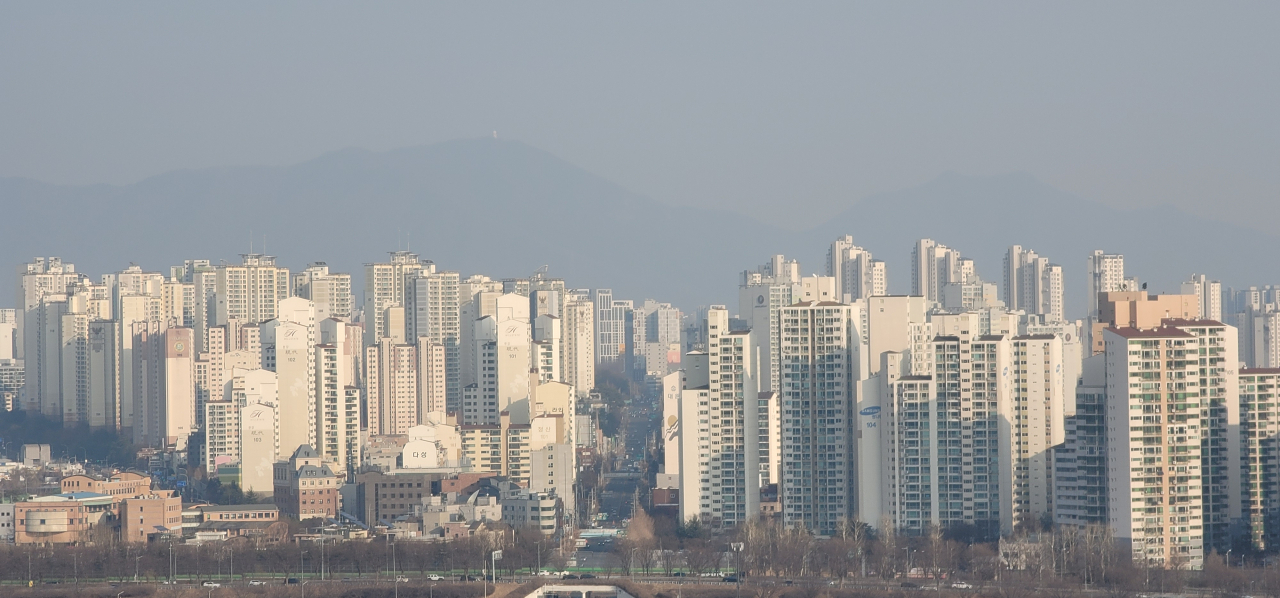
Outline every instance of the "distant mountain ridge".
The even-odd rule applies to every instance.
[[[287,167],[234,167],[173,171],[129,185],[60,186],[19,178],[0,178],[0,202],[8,216],[0,220],[0,256],[12,269],[38,255],[59,255],[95,278],[135,262],[155,272],[190,258],[237,261],[236,254],[261,249],[262,236],[282,264],[296,270],[315,260],[354,275],[361,290],[362,263],[380,261],[408,238],[409,248],[446,269],[495,277],[525,276],[544,264],[573,287],[609,287],[620,297],[669,301],[685,309],[718,302],[735,306],[737,274],[780,252],[800,259],[805,273],[822,272],[827,244],[844,233],[888,263],[891,291],[910,291],[910,248],[918,237],[932,237],[976,259],[982,278],[1000,283],[1002,253],[1014,242],[1036,250],[1066,268],[1068,313],[1077,315],[1084,304],[1084,259],[1093,248],[1126,254],[1127,269],[1157,289],[1173,289],[1194,270],[1237,286],[1280,280],[1274,256],[1280,255],[1280,238],[1168,209],[1119,211],[1064,193],[1023,174],[976,178],[947,173],[919,187],[865,198],[808,231],[794,233],[732,212],[670,206],[632,192],[545,152],[515,141],[474,138],[384,152],[347,149]],[[15,276],[0,276],[0,292],[14,298]]]

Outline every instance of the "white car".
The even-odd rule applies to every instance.
[[[537,576],[551,576],[554,574],[553,573],[547,570],[543,570],[538,572]]]
[[[217,588],[221,587],[221,584],[216,582],[210,581],[205,581],[202,585],[203,587],[212,588]]]
[[[265,585],[263,581],[257,580],[253,580],[249,581],[249,586],[261,586]]]
[[[965,582],[958,582],[951,584],[951,588],[956,589],[972,589],[973,587],[972,585]]]
[[[395,583],[408,583],[409,579],[406,577],[397,577],[395,581]]]
[[[432,574],[427,576],[427,579],[431,581],[441,581],[444,579],[441,575]]]

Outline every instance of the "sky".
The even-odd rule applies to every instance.
[[[948,172],[979,176],[1023,171],[1069,192],[1123,209],[1168,204],[1190,212],[1275,233],[1280,200],[1280,2],[875,3],[619,2],[497,3],[333,3],[323,2],[115,3],[0,3],[0,174],[68,184],[128,183],[177,169],[243,165],[287,165],[350,146],[381,150],[496,134],[540,147],[629,189],[669,204],[730,209],[799,231],[869,195],[911,187]]]

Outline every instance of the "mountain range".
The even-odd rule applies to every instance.
[[[720,302],[735,310],[737,275],[780,252],[800,259],[804,273],[823,272],[826,247],[844,233],[888,263],[891,293],[910,292],[910,250],[916,239],[929,236],[975,259],[982,278],[1000,283],[1003,254],[1011,244],[1021,244],[1065,266],[1068,315],[1080,316],[1085,302],[1084,261],[1093,248],[1126,255],[1126,270],[1158,290],[1173,291],[1195,271],[1236,287],[1277,282],[1280,237],[1187,214],[1168,207],[1123,211],[1065,193],[1022,173],[979,178],[946,173],[921,186],[850,201],[847,209],[827,217],[815,216],[814,227],[797,233],[729,211],[671,206],[634,193],[541,150],[516,141],[485,138],[454,141],[384,152],[348,149],[285,167],[232,167],[174,171],[127,185],[60,186],[21,178],[0,178],[0,260],[14,268],[37,255],[57,255],[94,277],[134,263],[154,272],[193,257],[238,262],[237,254],[264,250],[295,271],[316,260],[353,274],[355,287],[362,290],[362,263],[384,260],[386,252],[407,247],[442,268],[501,277],[526,276],[545,264],[571,287],[610,287],[617,297],[668,301],[686,309]],[[16,276],[0,276],[0,296],[15,297]]]

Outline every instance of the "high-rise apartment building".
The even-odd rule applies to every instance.
[[[49,343],[44,342],[49,329],[48,324],[52,316],[44,305],[47,302],[65,302],[65,296],[77,285],[88,280],[85,276],[76,272],[73,264],[62,262],[61,258],[53,257],[45,258],[37,257],[33,262],[20,265],[18,269],[17,302],[16,334],[18,338],[17,359],[23,359],[25,367],[25,389],[26,403],[23,408],[30,411],[46,411],[41,407],[46,402],[48,393],[42,391],[42,385],[54,376],[60,376],[60,371],[51,374],[46,371],[53,367],[53,354],[43,355],[41,348]]]
[[[569,300],[565,304],[561,320],[562,330],[562,351],[564,356],[562,362],[562,380],[573,386],[579,398],[583,398],[589,395],[595,384],[595,345],[594,306],[590,300]]]
[[[754,271],[744,271],[741,276],[739,288],[739,317],[743,318],[753,337],[753,344],[760,350],[760,391],[776,391],[780,383],[780,358],[781,330],[779,315],[781,309],[801,300],[803,296],[799,265],[796,260],[787,260],[781,255],[776,255]],[[830,285],[834,291],[834,278]]]
[[[1222,295],[1223,295],[1221,282],[1208,280],[1204,274],[1193,274],[1190,280],[1182,283],[1180,293],[1184,295],[1193,295],[1198,298],[1199,308],[1199,319],[1223,322]]]
[[[1129,543],[1134,561],[1159,567],[1196,569],[1203,564],[1204,534],[1202,450],[1203,429],[1199,387],[1198,342],[1194,336],[1178,328],[1108,328],[1104,331],[1107,378],[1107,489],[1108,523],[1113,537]]]
[[[247,323],[260,323],[277,317],[277,308],[280,301],[290,296],[291,283],[289,269],[275,265],[275,256],[251,253],[241,255],[242,263],[238,265],[220,265],[216,267],[215,282],[216,303],[214,324],[225,325],[232,321],[239,321]]]
[[[417,369],[418,381],[418,422],[428,421],[427,413],[438,413],[442,415],[447,412],[447,348],[441,344],[433,342],[424,336],[418,336],[416,348],[418,361]]]
[[[365,263],[364,316],[366,346],[375,345],[381,338],[402,334],[404,324],[402,320],[398,325],[391,321],[395,318],[387,312],[392,308],[405,308],[405,287],[409,278],[423,267],[418,255],[407,251],[390,251],[390,261],[383,263]]]
[[[155,321],[135,323],[133,332],[137,349],[132,366],[142,383],[135,388],[134,403],[135,420],[133,429],[134,443],[159,448],[174,447],[180,451],[185,450],[187,440],[194,428],[195,420],[194,345],[193,330],[185,328],[167,328]]]
[[[370,434],[403,434],[411,427],[418,424],[418,380],[416,346],[396,344],[392,339],[384,338],[377,344],[366,348],[366,422]]]
[[[344,319],[350,318],[354,310],[354,301],[352,291],[351,275],[346,273],[331,273],[328,265],[324,262],[312,262],[307,268],[293,276],[293,295],[310,300],[315,305],[315,317],[318,322],[329,318]]]
[[[1064,288],[1062,266],[1050,263],[1048,259],[1018,245],[1014,245],[1009,248],[1004,261],[1004,284],[1003,295],[1005,306],[1011,311],[1020,310],[1028,314],[1043,315],[1046,322],[1061,322],[1065,320],[1064,305]]]
[[[444,352],[444,377],[446,401],[445,408],[455,412],[461,404],[461,319],[459,291],[460,278],[458,272],[438,271],[434,263],[425,262],[420,270],[410,275],[405,285],[405,322],[407,342],[418,343],[420,338],[426,338],[429,343],[440,346]]]
[[[690,388],[683,389],[679,400],[680,426],[680,515],[683,521],[695,517],[719,525],[731,525],[748,521],[758,515],[760,493],[759,428],[758,379],[751,333],[729,330],[729,313],[724,306],[711,306],[707,313],[708,352],[704,354],[690,354],[687,366],[694,372],[706,372],[705,377],[696,375],[686,377]]]
[[[1014,383],[1012,342],[1005,335],[978,335],[961,331],[957,335],[934,336],[922,351],[914,351],[910,359],[928,362],[928,374],[906,374],[890,380],[886,406],[880,422],[883,427],[881,455],[885,462],[881,478],[883,516],[896,528],[922,530],[929,526],[970,525],[988,534],[1010,533],[1015,525],[1014,441],[1022,434],[1038,433],[1014,413],[1013,387]]]
[[[855,439],[854,401],[855,385],[861,374],[857,366],[859,336],[856,331],[860,318],[856,307],[833,302],[804,301],[782,308],[779,313],[781,332],[781,384],[778,390],[781,425],[781,468],[779,490],[784,522],[790,526],[802,526],[821,535],[834,535],[841,525],[852,519],[855,502]],[[756,408],[768,409],[767,401]]]
[[[1064,426],[1065,441],[1054,449],[1054,500],[1053,507],[1055,524],[1077,526],[1106,525],[1108,520],[1107,491],[1107,381],[1105,355],[1099,354],[1086,359],[1083,365],[1080,383],[1076,388],[1074,413],[1065,417]]]
[[[975,266],[972,260],[962,257],[958,251],[942,245],[931,239],[920,239],[913,248],[912,255],[913,295],[924,296],[928,301],[941,302],[943,287],[950,283],[963,283],[968,282],[977,277]]]
[[[320,323],[320,343],[315,347],[316,447],[322,458],[337,471],[346,471],[350,480],[360,465],[361,446],[360,435],[361,422],[360,403],[360,390],[352,379],[351,361],[361,350],[359,339],[348,333],[348,323],[330,317]]]
[[[1242,444],[1244,451],[1240,484],[1249,541],[1254,550],[1269,551],[1280,545],[1280,393],[1280,368],[1247,368],[1240,370],[1238,377],[1241,416],[1240,423]]]
[[[287,423],[279,432],[279,440],[282,450],[291,450],[303,445],[312,446],[316,444],[317,417],[315,353],[316,346],[313,342],[313,325],[309,326],[296,322],[274,319],[260,325],[262,348],[262,368],[276,373],[279,385],[277,405],[280,421]]]
[[[472,354],[477,376],[464,390],[463,405],[460,421],[465,424],[495,424],[501,412],[513,402],[529,396],[529,372],[532,365],[531,351],[532,331],[528,316],[528,299],[517,294],[506,294],[495,299],[494,315],[487,315],[474,321]]]
[[[596,311],[595,323],[596,343],[595,349],[597,363],[607,363],[619,361],[625,356],[627,348],[626,322],[629,302],[615,301],[611,289],[593,289],[591,295]]]
[[[845,235],[832,243],[827,256],[827,276],[834,278],[837,295],[835,300],[847,303],[874,296],[887,295],[887,270],[884,261],[873,259],[871,252],[855,245],[851,236]]]
[[[1241,407],[1239,377],[1238,341],[1236,329],[1214,320],[1194,319],[1164,319],[1163,325],[1192,335],[1186,342],[1187,360],[1198,375],[1196,388],[1199,395],[1201,444],[1200,480],[1202,493],[1203,533],[1205,551],[1214,550],[1224,553],[1232,548],[1233,534],[1244,519],[1241,474],[1245,471],[1242,452],[1245,446],[1241,434]]]

